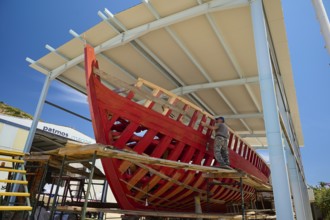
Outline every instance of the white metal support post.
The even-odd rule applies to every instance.
[[[312,0],[316,14],[317,17],[320,23],[321,31],[325,40],[326,47],[329,54],[330,54],[330,25],[329,21],[328,16],[324,7],[323,4],[322,0]]]
[[[304,201],[304,207],[306,219],[313,219],[312,213],[311,206],[309,199],[307,186],[303,179],[301,175],[298,176],[300,182],[300,186],[301,188],[302,194]]]
[[[287,144],[286,145],[285,150],[286,154],[287,164],[291,187],[294,203],[296,218],[300,220],[308,220],[308,219],[305,212],[305,207],[304,202],[305,198],[303,197],[303,193],[300,181],[299,175],[300,175],[294,158],[292,154],[291,150]]]
[[[287,170],[281,133],[277,102],[276,100],[274,82],[272,71],[272,67],[270,58],[269,47],[267,39],[267,33],[263,9],[262,0],[250,0],[250,4],[254,36],[255,45],[259,76],[260,87],[264,116],[269,152],[272,181],[277,219],[294,220],[288,174]]]
[[[39,99],[36,110],[34,115],[32,124],[30,129],[29,132],[27,140],[25,144],[23,152],[26,153],[27,153],[30,151],[35,133],[37,128],[37,125],[41,115],[45,101],[46,97],[47,96],[51,81],[51,74],[48,74],[46,77],[41,94],[39,98]]]
[[[36,131],[38,122],[40,118],[45,101],[49,88],[50,84],[52,80],[51,79],[50,75],[49,73],[46,77],[43,87],[38,103],[33,119],[32,125],[31,125],[27,139],[23,151],[25,153],[31,152],[30,151],[35,133]],[[9,200],[10,205],[13,205],[16,197],[15,196],[11,196]],[[13,192],[17,192],[19,187],[18,183],[13,186]],[[21,174],[17,174],[15,178],[16,180],[20,180],[22,177],[22,175]]]

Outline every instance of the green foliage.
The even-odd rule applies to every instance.
[[[316,204],[320,209],[326,218],[324,219],[329,220],[330,220],[330,184],[328,183],[320,182],[319,186],[313,187],[314,194],[315,196],[315,202]]]
[[[19,109],[8,105],[1,101],[0,102],[0,112],[1,114],[5,114],[11,116],[13,116],[21,118],[33,119],[33,117],[29,114],[26,113]]]

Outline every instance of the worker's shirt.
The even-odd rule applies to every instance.
[[[215,136],[221,136],[225,138],[228,138],[228,130],[227,126],[223,123],[217,123],[214,125],[218,127],[215,131]]]

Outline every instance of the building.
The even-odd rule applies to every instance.
[[[32,143],[31,152],[50,151],[64,146],[69,142],[84,144],[91,144],[95,143],[95,140],[80,132],[72,128],[39,121]],[[22,152],[30,130],[32,122],[32,120],[30,119],[16,117],[3,114],[0,114],[0,149]],[[103,186],[101,185],[104,181],[97,180],[93,182],[100,184],[94,186],[94,192],[92,196],[95,200],[101,200],[103,190]],[[107,201],[112,203],[116,203],[115,199],[109,187],[108,186]],[[55,190],[49,191],[52,187],[51,184],[46,184],[44,188],[44,193],[49,193],[54,194]],[[0,172],[0,180],[6,180],[8,176],[7,172]],[[104,170],[99,159],[96,162],[96,167],[102,171]],[[6,191],[6,183],[0,183],[0,191]],[[11,162],[5,162],[8,164],[1,164],[7,167],[11,167]],[[60,194],[63,195],[64,187],[60,187]],[[74,167],[80,168],[79,164]],[[85,184],[84,189],[88,188]],[[39,186],[38,182],[37,186]]]

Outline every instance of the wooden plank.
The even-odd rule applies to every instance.
[[[24,160],[27,161],[40,161],[38,162],[43,161],[48,161],[50,159],[50,155],[26,155],[25,157],[24,155]]]
[[[148,197],[148,199],[153,198],[161,198],[152,194],[148,193],[148,191],[142,189],[142,190],[139,188],[132,185],[128,182],[122,179],[119,180],[123,182],[132,188],[140,192],[144,195],[147,195]],[[134,199],[139,199],[142,197],[139,197],[135,196]]]
[[[138,166],[146,170],[151,173],[156,175],[170,182],[172,182],[182,187],[199,193],[203,193],[206,194],[206,192],[205,190],[201,190],[197,188],[193,188],[193,187],[189,185],[172,178],[162,173],[161,173],[154,169],[143,164],[139,163],[134,163]]]
[[[146,99],[159,104],[162,106],[165,106],[171,109],[176,112],[184,114],[184,111],[181,109],[171,105],[164,100],[160,98],[158,98],[147,92],[137,87],[131,85],[103,71],[96,68],[93,69],[93,70],[95,74],[96,74],[106,79],[110,82],[117,87],[123,87],[132,91],[136,94],[141,96],[145,98]]]
[[[143,105],[147,108],[151,107],[151,109],[153,105],[150,104],[154,103],[150,100],[146,100],[144,104]],[[154,89],[152,92],[152,94],[154,97],[158,97],[160,90],[158,89]]]
[[[240,194],[240,188],[238,188],[228,185],[230,184],[226,185],[225,184],[227,183],[224,183],[224,185],[221,185],[221,187],[226,188],[234,192],[239,192]],[[216,180],[213,180],[213,183],[220,184],[221,184],[221,182]],[[250,192],[245,191],[244,190],[244,194],[255,194]]]
[[[0,206],[0,211],[32,211],[32,207],[28,206]]]
[[[79,147],[79,151],[75,150],[71,150],[66,148],[60,149],[59,154],[63,156],[66,155],[70,156],[79,154],[82,155],[90,155],[97,151],[97,155],[105,157],[108,157],[120,159],[132,161],[140,163],[157,165],[170,167],[178,169],[184,169],[188,170],[215,173],[234,173],[238,171],[233,170],[223,169],[214,167],[204,166],[194,164],[184,163],[176,161],[172,161],[164,159],[147,156],[137,154],[131,151],[125,151],[112,148],[114,147],[104,145],[96,144],[91,145],[87,145]]]
[[[170,115],[171,112],[169,108],[165,107],[162,113],[162,115],[166,116]],[[168,101],[169,104],[173,105],[176,101],[176,97],[171,97]]]
[[[116,209],[96,208],[87,208],[86,211],[89,212],[94,212],[113,213],[129,215],[144,216],[166,217],[179,218],[195,218],[216,219],[235,219],[235,217],[239,216],[240,218],[242,217],[238,215],[230,214],[203,213],[197,214],[198,213],[179,212],[168,212],[156,211],[158,212],[152,211],[146,211],[124,210]],[[66,212],[70,212],[79,213],[82,211],[82,207],[70,206],[57,206],[56,210]]]
[[[131,150],[125,149],[126,150],[113,149],[115,147],[98,144],[94,144],[90,145],[73,145],[59,149],[58,155],[62,157],[65,155],[70,156],[78,156],[82,158],[90,158],[96,151],[98,156],[99,157],[107,157],[120,159],[131,162],[145,164],[150,164],[167,167],[171,167],[177,169],[181,169],[204,172],[204,177],[208,176],[214,178],[227,178],[236,179],[243,175],[243,180],[244,184],[249,185],[259,190],[271,190],[271,186],[268,184],[266,184],[257,178],[250,175],[244,174],[235,170],[222,169],[215,167],[203,166],[194,164],[190,164],[181,162],[168,160],[149,156],[145,155],[141,155]],[[60,165],[58,163],[58,168]]]
[[[161,195],[174,185],[174,182],[168,182],[158,190],[156,191],[155,195],[160,197],[160,195]],[[182,174],[178,172],[176,172],[172,177],[172,179],[178,180],[180,178]],[[153,201],[153,198],[150,198],[151,201]]]
[[[236,172],[238,173],[203,173],[202,177],[203,176],[205,178],[226,178],[237,179],[241,178],[246,179],[247,177],[247,175],[242,173]]]
[[[207,116],[212,119],[214,119],[214,117],[210,114],[202,109],[196,105],[177,95],[167,90],[152,83],[148,81],[141,78],[138,78],[139,83],[140,82],[143,82],[143,84],[149,87],[154,89],[158,89],[162,91],[162,92],[166,94],[170,97],[171,97],[175,98],[179,100],[183,103],[188,105],[192,108],[199,111],[203,114]]]
[[[158,144],[154,149],[150,156],[146,155],[143,156],[158,158],[162,156],[166,150],[170,143],[172,139],[170,136],[166,136],[160,140]],[[139,181],[146,175],[148,171],[144,169],[139,169],[135,172],[134,172],[133,176],[130,180],[129,182],[134,185]]]
[[[134,148],[134,152],[139,153],[143,153],[145,150],[150,144],[153,141],[155,136],[157,135],[157,131],[153,130],[148,130],[141,140],[140,140]],[[130,161],[124,160],[123,161],[119,168],[120,172],[123,173],[133,164]]]

